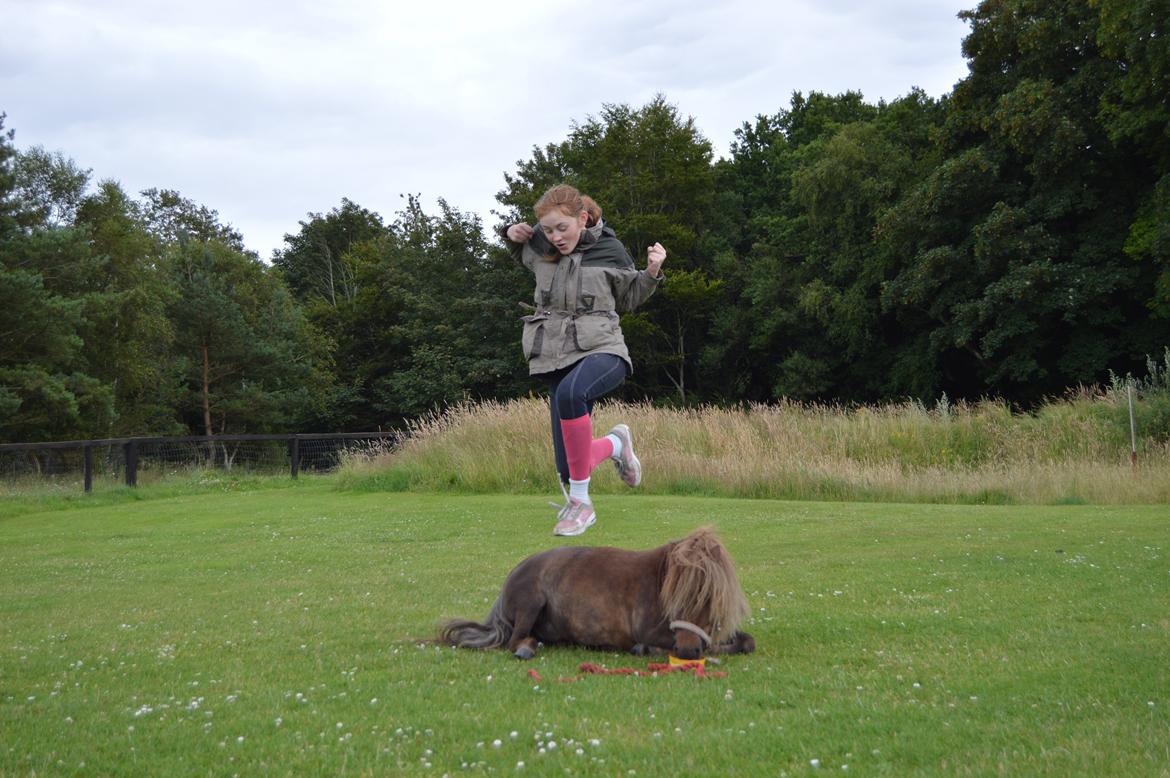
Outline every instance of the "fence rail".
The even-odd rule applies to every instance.
[[[327,471],[336,468],[344,451],[368,447],[378,441],[394,441],[400,433],[378,431],[357,433],[309,433],[274,435],[238,435],[163,437],[138,437],[9,444],[0,444],[0,478],[29,474],[48,476],[82,472],[85,492],[92,491],[95,472],[120,475],[128,486],[136,486],[142,468],[204,467],[241,468],[274,472],[285,470],[295,479],[301,470]]]

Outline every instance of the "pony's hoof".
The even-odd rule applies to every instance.
[[[718,648],[718,653],[733,654],[744,654],[753,653],[756,648],[756,641],[750,634],[737,631],[730,642],[723,645]]]
[[[647,653],[646,648],[643,644],[639,643],[633,646],[630,650],[630,653],[636,656],[643,656]]]
[[[514,656],[518,659],[523,660],[528,660],[535,656],[535,651],[531,648],[527,646],[521,646],[514,652]]]

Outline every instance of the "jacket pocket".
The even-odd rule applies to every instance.
[[[526,358],[531,359],[541,355],[545,333],[545,324],[548,318],[546,314],[538,314],[540,313],[521,317],[523,322],[522,343],[523,352]]]
[[[574,344],[579,351],[588,351],[605,346],[613,345],[621,341],[621,337],[616,314],[606,313],[584,315],[576,317],[574,323]]]

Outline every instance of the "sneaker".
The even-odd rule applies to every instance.
[[[596,515],[593,505],[571,498],[566,506],[563,516],[554,527],[554,535],[563,536],[577,536],[582,534],[596,522]]]
[[[642,472],[640,462],[634,452],[631,433],[627,424],[617,424],[607,433],[616,436],[622,443],[622,450],[620,456],[613,458],[617,472],[622,481],[631,487],[636,487],[641,483]]]

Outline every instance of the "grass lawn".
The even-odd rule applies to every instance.
[[[758,639],[757,654],[723,659],[724,678],[578,676],[580,662],[644,668],[645,659],[596,651],[547,647],[528,663],[502,652],[458,651],[425,643],[443,617],[484,617],[506,574],[523,556],[553,546],[551,511],[535,496],[463,496],[343,492],[329,479],[306,479],[293,487],[113,498],[0,513],[0,775],[454,774],[464,772],[609,775],[788,774],[1164,775],[1170,772],[1170,515],[1165,506],[953,506],[763,501],[601,494],[598,526],[572,543],[647,548],[714,524],[736,561],[754,613],[745,628]]]

